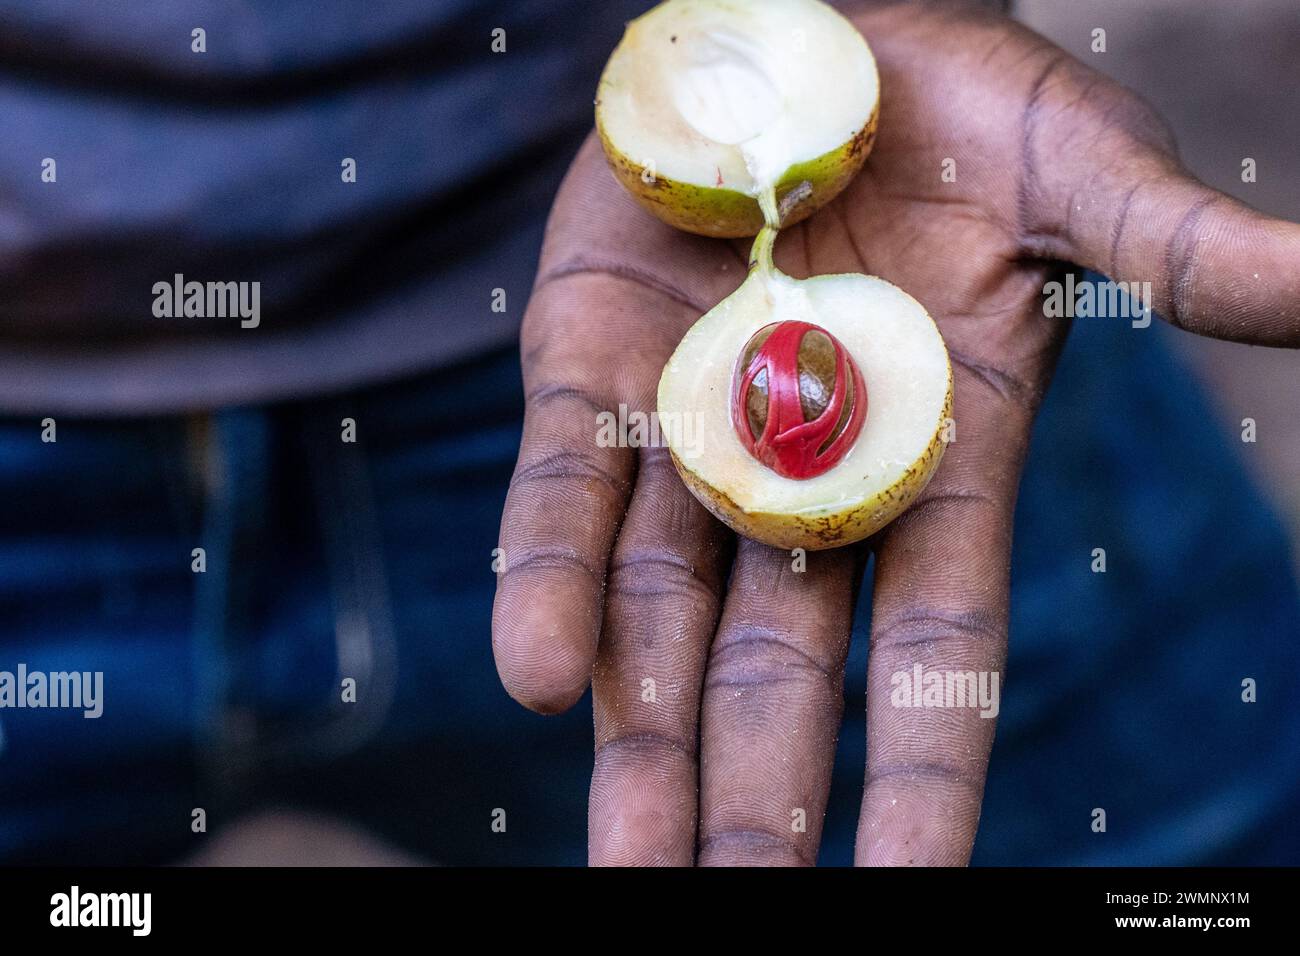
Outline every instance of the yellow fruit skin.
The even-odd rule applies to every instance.
[[[845,546],[864,539],[880,530],[909,507],[926,487],[942,459],[946,444],[943,440],[944,423],[952,416],[953,391],[952,372],[949,364],[947,396],[933,435],[924,453],[897,482],[873,498],[839,510],[812,516],[744,510],[722,492],[706,483],[670,451],[672,459],[687,488],[713,514],[737,533],[766,544],[785,549],[823,550]],[[753,467],[764,467],[756,461]]]
[[[679,182],[657,174],[649,183],[643,177],[645,168],[619,151],[609,138],[602,122],[599,99],[596,110],[596,124],[606,157],[617,179],[646,209],[671,226],[696,234],[719,238],[755,237],[765,223],[757,199],[750,195],[722,187],[711,187]],[[843,146],[820,157],[792,166],[776,185],[778,202],[790,191],[807,181],[812,191],[785,215],[782,226],[789,226],[806,218],[830,201],[844,189],[861,168],[874,145],[879,109],[878,103],[864,127]]]

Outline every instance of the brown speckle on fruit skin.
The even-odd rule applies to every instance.
[[[855,158],[861,155],[863,157],[870,152],[875,142],[877,126],[875,122],[871,122],[854,136],[849,145],[849,156]]]

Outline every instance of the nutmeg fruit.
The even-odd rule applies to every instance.
[[[642,205],[668,224],[693,233],[718,237],[754,237],[766,222],[757,197],[764,188],[773,187],[778,201],[799,190],[784,219],[787,226],[806,218],[841,192],[861,168],[874,144],[879,102],[879,77],[872,52],[857,29],[835,9],[819,0],[667,0],[629,23],[600,80],[596,100],[596,128],[614,174]]]
[[[906,292],[877,277],[849,273],[797,280],[776,271],[755,270],[736,291],[691,327],[666,365],[657,391],[660,421],[690,423],[690,428],[665,428],[670,453],[685,484],[710,511],[740,533],[773,546],[814,550],[848,545],[878,531],[910,505],[932,477],[944,451],[945,426],[952,413],[952,373],[942,337],[926,310]],[[842,430],[837,415],[828,437],[841,442],[833,462],[817,457],[831,450],[821,441],[799,445],[798,423],[793,429],[798,461],[812,460],[813,468],[804,474],[785,463],[769,439],[792,429],[773,425],[774,387],[792,388],[788,352],[782,379],[768,377],[766,398],[755,371],[774,367],[762,351],[783,326],[799,330],[800,322],[813,329],[801,335],[802,363],[796,357],[797,405],[805,427],[822,425],[838,380],[843,393],[857,376],[829,372],[830,355],[817,331],[837,345],[862,380],[860,400]],[[792,405],[786,400],[780,413],[788,417]]]

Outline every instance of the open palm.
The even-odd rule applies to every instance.
[[[861,271],[882,276],[917,297],[939,322],[954,366],[956,435],[932,483],[909,511],[864,546],[808,555],[806,571],[795,572],[790,554],[734,537],[688,494],[664,450],[598,447],[598,412],[654,410],[659,372],[687,327],[743,280],[747,246],[675,233],[642,210],[614,181],[594,139],[581,150],[556,201],[521,341],[528,407],[521,451],[502,521],[503,562],[492,629],[498,668],[509,693],[538,712],[566,710],[593,684],[596,750],[590,805],[590,858],[593,863],[811,863],[816,859],[842,705],[842,685],[856,588],[870,547],[877,557],[868,680],[868,764],[856,851],[859,863],[961,864],[969,860],[995,724],[971,708],[901,709],[890,705],[891,675],[914,668],[1000,673],[1006,653],[1011,516],[1032,422],[1068,326],[1042,314],[1043,283],[1074,262],[1121,279],[1152,282],[1157,312],[1192,332],[1269,345],[1300,345],[1300,227],[1261,216],[1193,180],[1178,166],[1166,127],[1140,100],[1008,19],[967,9],[909,4],[871,6],[854,18],[879,60],[882,94],[879,138],[863,172],[840,198],[777,241],[777,264],[794,276]]]

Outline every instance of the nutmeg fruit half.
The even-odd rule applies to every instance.
[[[800,221],[840,193],[864,163],[874,141],[879,101],[879,80],[875,60],[862,35],[838,11],[819,0],[667,0],[631,22],[603,72],[596,97],[596,126],[610,165],[623,185],[651,212],[676,228],[717,238],[755,236],[765,223],[757,196],[772,187],[779,202],[798,188],[800,198],[786,209],[785,226]]]
[[[774,546],[815,550],[843,546],[870,536],[902,512],[926,486],[943,456],[945,425],[952,415],[952,374],[945,345],[931,317],[913,297],[883,279],[854,273],[797,280],[776,271],[757,270],[730,296],[700,319],[688,332],[664,368],[658,391],[658,409],[672,457],[687,487],[710,511],[739,533]],[[761,441],[792,432],[793,457],[784,461]],[[844,400],[853,388],[855,403],[845,419],[843,403],[827,429],[827,411],[838,389]],[[786,328],[783,356],[766,357],[762,349]],[[780,427],[774,423],[776,387],[785,390]],[[791,369],[790,338],[800,337]],[[768,374],[761,388],[755,386],[760,370]]]

